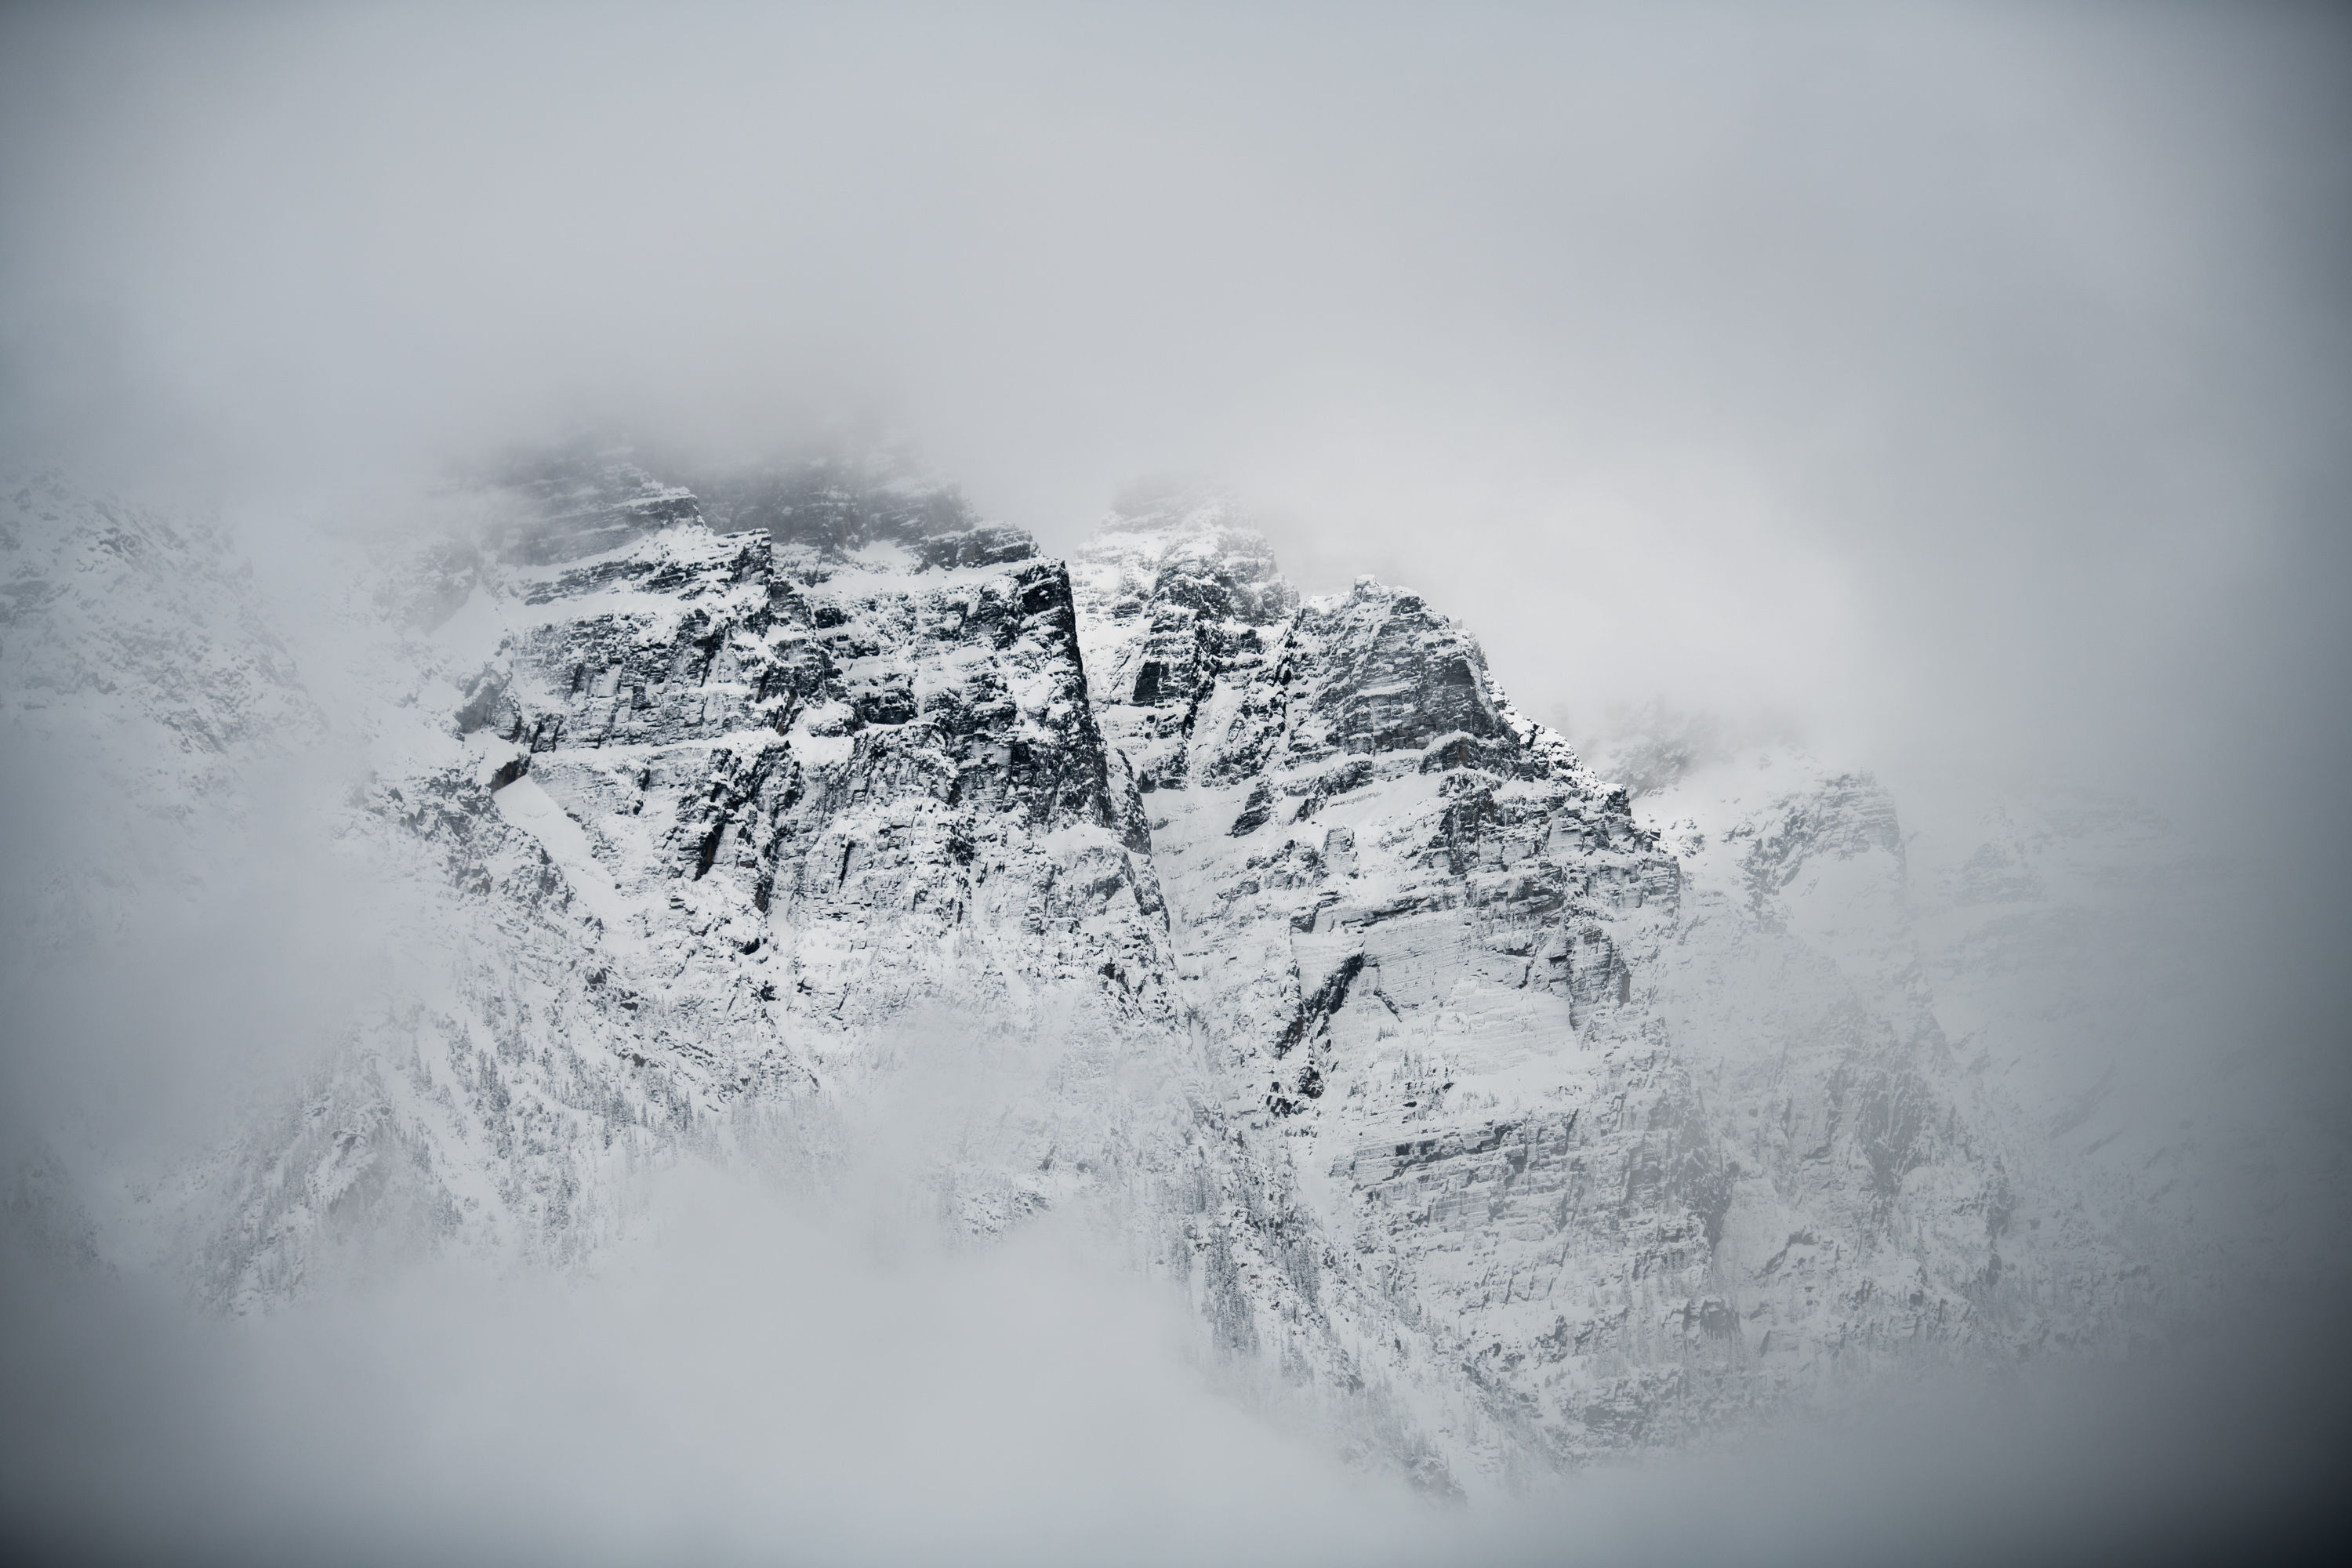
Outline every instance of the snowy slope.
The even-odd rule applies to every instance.
[[[1475,641],[1413,596],[1365,580],[1341,598],[1301,604],[1273,576],[1264,546],[1214,501],[1111,520],[1076,569],[1104,727],[1138,762],[1183,972],[1246,1132],[1276,1149],[1327,1249],[1318,1290],[1326,1310],[1396,1377],[1460,1369],[1483,1420],[1459,1433],[1475,1467],[1501,1472],[1527,1450],[1561,1460],[1682,1437],[1909,1361],[2003,1356],[2035,1307],[2017,1300],[2012,1184],[1981,1105],[1957,1075],[1901,927],[1901,851],[1888,802],[1864,784],[1814,794],[1770,824],[1688,830],[1680,845],[1635,821],[1626,795],[1581,768],[1561,738],[1517,715],[1487,675]]]
[[[1192,1301],[1204,1340],[1334,1424],[1355,1453],[1443,1493],[1514,1487],[1589,1458],[1700,1437],[1917,1367],[1993,1364],[2109,1333],[2137,1289],[2112,1208],[2081,1201],[2079,1144],[2052,1143],[2048,1107],[1978,1056],[2036,1054],[2017,1009],[2060,1029],[2066,1016],[1986,976],[2030,877],[1969,859],[1925,919],[1894,804],[1872,781],[1778,753],[1685,773],[1636,803],[1499,691],[1471,634],[1411,594],[1376,583],[1303,602],[1258,536],[1223,503],[1175,500],[1112,519],[1066,566],[938,488],[847,468],[783,468],[682,486],[617,457],[575,456],[501,476],[489,528],[410,542],[357,563],[336,623],[331,728],[362,752],[367,778],[320,807],[397,958],[352,1008],[327,1058],[150,1198],[202,1295],[238,1310],[275,1307],[426,1252],[588,1262],[627,1225],[640,1174],[687,1153],[793,1163],[820,1184],[884,1145],[913,1203],[975,1238],[1055,1208],[1098,1214],[1104,1244]],[[118,753],[180,758],[149,782],[157,801],[218,789],[245,729],[299,732],[310,700],[258,623],[210,647],[195,699],[165,656],[239,597],[202,579],[116,602],[60,599],[61,563],[120,573],[105,509],[25,491],[10,528],[11,604],[36,605],[53,649],[20,656],[25,610],[0,635],[15,721],[110,680]]]

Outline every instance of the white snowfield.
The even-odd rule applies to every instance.
[[[987,1237],[1055,1207],[1090,1205],[1132,1265],[1186,1291],[1209,1338],[1328,1409],[1360,1457],[1441,1492],[1505,1489],[1589,1458],[1686,1441],[1930,1366],[1995,1366],[2127,1333],[2153,1309],[2151,1143],[2090,1083],[2037,1079],[2047,1031],[2068,1028],[2063,971],[2023,960],[2063,920],[2068,878],[2162,862],[2161,833],[2116,805],[2067,821],[2015,816],[1922,872],[1884,789],[1782,750],[1721,760],[1636,801],[1504,697],[1471,635],[1410,594],[1363,579],[1347,595],[1301,603],[1256,535],[1213,501],[1114,516],[1066,566],[931,490],[769,476],[699,492],[599,462],[526,486],[538,520],[488,549],[457,544],[378,560],[348,622],[368,672],[331,725],[366,746],[369,778],[326,811],[353,868],[409,900],[404,968],[302,1089],[152,1197],[199,1291],[232,1310],[261,1310],[416,1251],[585,1261],[618,1231],[636,1173],[782,1127],[820,1182],[845,1120],[919,1057],[980,1064],[971,1092],[908,1153],[949,1224]],[[327,722],[244,598],[225,543],[84,501],[53,482],[16,486],[6,503],[0,654],[10,726],[50,724],[75,703],[157,814],[268,764],[249,737]]]

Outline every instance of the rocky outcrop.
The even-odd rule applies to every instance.
[[[299,1092],[183,1180],[175,1195],[204,1293],[240,1310],[283,1302],[345,1269],[421,1248],[584,1258],[621,1219],[633,1172],[693,1152],[743,1154],[753,1127],[776,1128],[811,1172],[840,1167],[856,1114],[928,1070],[952,1071],[944,1132],[908,1141],[926,1203],[972,1236],[1064,1205],[1099,1210],[1134,1265],[1181,1287],[1211,1342],[1326,1412],[1367,1457],[1439,1491],[1513,1486],[1561,1466],[1715,1431],[1912,1365],[2010,1359],[2104,1321],[2127,1268],[1944,1031],[1937,989],[1981,933],[1921,954],[1905,835],[1874,782],[1789,759],[1727,784],[1662,748],[1639,801],[1510,704],[1469,633],[1413,595],[1376,582],[1304,600],[1229,507],[1168,497],[1114,515],[1066,566],[940,489],[833,465],[677,483],[618,458],[577,456],[509,473],[486,534],[409,550],[351,636],[379,649],[366,783],[338,810],[340,852],[410,899],[409,965]],[[1959,878],[1966,898],[2026,898],[2044,872],[1993,857]]]
[[[368,816],[436,857],[471,905],[441,910],[439,925],[471,935],[433,1006],[376,1019],[289,1127],[253,1138],[207,1184],[236,1196],[205,1268],[223,1300],[262,1304],[299,1288],[330,1234],[374,1226],[463,1245],[512,1245],[562,1258],[595,1246],[632,1163],[728,1139],[739,1112],[836,1107],[926,1052],[982,1051],[1056,1031],[1067,1055],[1117,1053],[1172,1026],[1165,915],[1125,770],[1103,743],[1087,697],[1067,573],[1010,530],[984,530],[946,505],[894,513],[869,528],[737,497],[788,531],[717,532],[664,488],[619,469],[582,482],[536,481],[503,547],[465,565],[467,590],[436,634],[458,700],[440,737],[415,738],[374,786]],[[1056,1199],[1090,1171],[1133,1163],[1120,1116],[1093,1116],[1056,1090],[998,1129],[1014,1152],[939,1173],[941,1202],[976,1230],[996,1229]],[[666,498],[654,509],[583,503],[614,494]]]
[[[1733,877],[1636,824],[1627,795],[1582,768],[1561,738],[1519,715],[1493,682],[1475,641],[1413,595],[1363,580],[1344,596],[1302,604],[1274,576],[1262,542],[1211,503],[1113,518],[1076,565],[1104,731],[1138,762],[1182,977],[1236,1117],[1324,1244],[1316,1292],[1321,1310],[1386,1377],[1423,1387],[1457,1376],[1480,1418],[1466,1446],[1490,1473],[1527,1448],[1555,1461],[1676,1438],[1906,1359],[1997,1353],[2003,1333],[1991,1297],[2010,1200],[1916,985],[1916,973],[1790,893],[1850,863],[1900,901],[1901,847],[1884,794],[1859,779],[1807,797],[1741,849]]]

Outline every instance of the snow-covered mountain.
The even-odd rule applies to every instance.
[[[2173,1146],[2123,1126],[2123,1096],[2042,1071],[2053,1032],[2099,1026],[2050,946],[2077,901],[2151,865],[2155,830],[2124,805],[2011,815],[1923,870],[1884,788],[1780,749],[1603,776],[1499,690],[1471,633],[1412,594],[1375,582],[1304,600],[1227,504],[1171,496],[1117,511],[1066,564],[940,489],[843,466],[788,467],[688,486],[606,458],[550,463],[501,482],[488,527],[353,555],[334,618],[342,669],[296,669],[222,537],[86,500],[55,480],[14,485],[6,503],[0,658],[9,725],[87,731],[152,821],[228,800],[330,731],[365,777],[311,803],[331,853],[370,889],[392,961],[300,1083],[130,1206],[208,1301],[260,1310],[419,1253],[588,1262],[626,1223],[637,1177],[687,1153],[792,1162],[821,1186],[867,1142],[894,1135],[920,1205],[975,1238],[1083,1208],[1129,1266],[1185,1293],[1209,1342],[1325,1413],[1360,1454],[1440,1492],[1504,1489],[1588,1458],[1691,1440],[1901,1374],[2107,1343],[2162,1307],[2150,1174]],[[103,857],[36,913],[46,941],[107,909]],[[950,1087],[893,1131],[910,1077]]]

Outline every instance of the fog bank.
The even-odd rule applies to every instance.
[[[12,7],[0,16],[0,469],[44,466],[235,532],[331,739],[218,815],[155,818],[61,727],[0,755],[0,914],[45,938],[2,956],[8,1168],[57,1171],[58,1206],[8,1188],[5,1509],[26,1537],[126,1558],[912,1561],[2142,1561],[2296,1547],[2338,1455],[2334,1189],[2255,1194],[2279,1249],[2241,1282],[2243,1333],[1991,1399],[1936,1389],[1842,1426],[1466,1517],[1337,1465],[1325,1420],[1202,1356],[1165,1301],[1057,1232],[982,1255],[709,1173],[678,1172],[646,1198],[647,1226],[594,1280],[395,1271],[382,1289],[263,1325],[196,1321],[128,1252],[85,1252],[77,1205],[114,1236],[137,1194],[328,1050],[358,999],[400,984],[422,909],[329,850],[313,812],[348,783],[337,718],[373,698],[334,660],[352,541],[445,523],[450,477],[585,431],[711,471],[779,451],[900,449],[1059,552],[1139,479],[1230,489],[1309,593],[1378,573],[1470,626],[1521,707],[1601,747],[1645,702],[1735,740],[1791,739],[1885,778],[1913,831],[1958,832],[1989,800],[2065,784],[2146,802],[2172,825],[2183,872],[2116,926],[2131,1042],[2276,1127],[2284,1169],[2341,1170],[2342,1052],[2352,644],[2352,22],[2322,6],[1254,6]],[[51,944],[88,881],[121,920]]]
[[[447,1263],[389,1276],[293,1316],[235,1322],[191,1318],[137,1282],[29,1259],[12,1233],[0,1378],[7,1406],[1,1503],[17,1545],[67,1562],[938,1563],[2189,1563],[2254,1552],[2280,1562],[2321,1557],[2340,1447],[2307,1370],[2246,1345],[2124,1367],[2053,1363],[2006,1391],[1921,1384],[1830,1422],[1639,1468],[1597,1469],[1516,1502],[1465,1510],[1339,1466],[1310,1409],[1198,1356],[1172,1302],[1104,1269],[1065,1222],[980,1251],[944,1251],[929,1233],[818,1210],[754,1182],[690,1166],[661,1181],[640,1234],[584,1278],[521,1273],[498,1280]]]
[[[2345,660],[2333,593],[2344,582],[2347,29],[2317,7],[1679,8],[1035,7],[544,9],[21,8],[10,13],[0,314],[13,434],[215,489],[341,484],[593,423],[740,453],[816,435],[904,434],[991,510],[1066,547],[1129,479],[1171,471],[1234,485],[1263,510],[1310,586],[1373,570],[1412,583],[1475,620],[1515,690],[1590,724],[1613,700],[1759,710],[1934,769],[2163,773],[2187,728],[2207,764],[2274,809],[2300,800],[2282,780],[2341,760],[2341,727],[2298,695]]]

